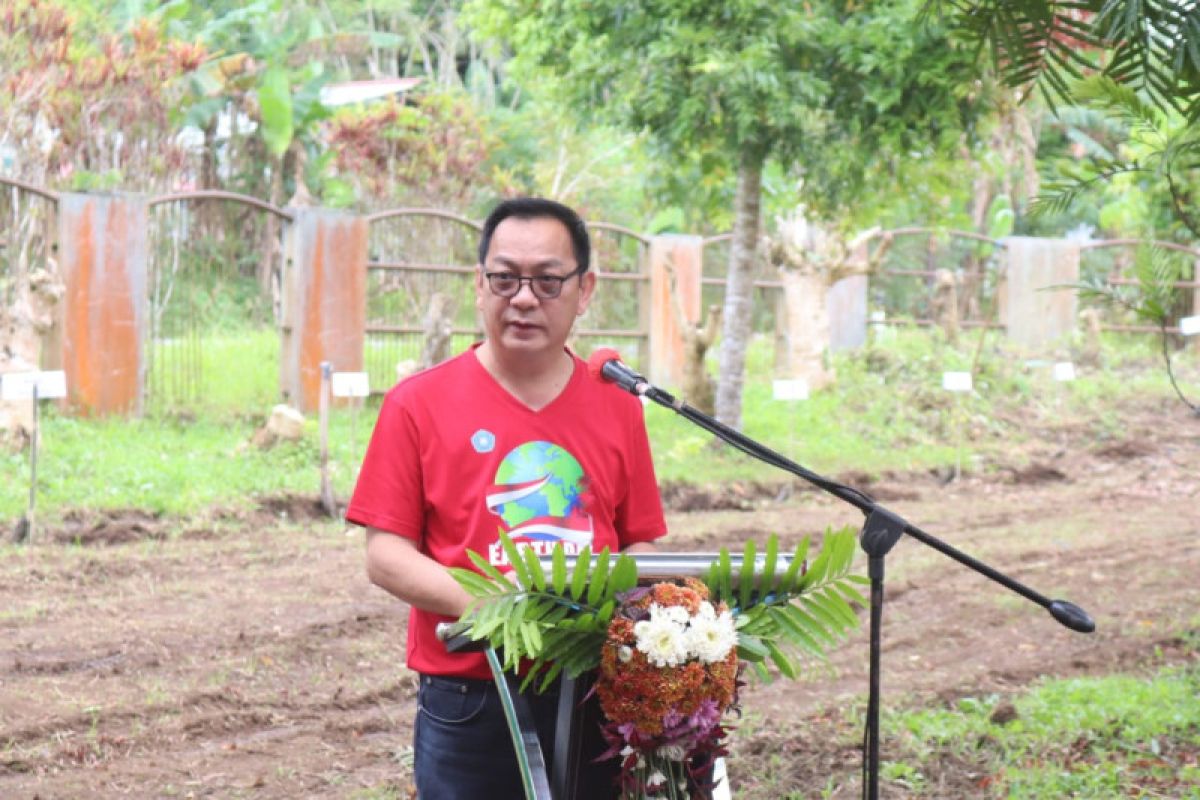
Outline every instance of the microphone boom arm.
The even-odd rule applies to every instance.
[[[1086,613],[1073,604],[1062,600],[1052,600],[935,537],[884,508],[863,492],[819,475],[675,397],[668,392],[647,383],[644,390],[633,392],[675,412],[741,451],[764,462],[803,479],[860,510],[869,520],[873,514],[883,514],[890,518],[889,531],[898,527],[898,532],[886,537],[867,531],[872,536],[864,537],[863,548],[870,554],[872,549],[882,549],[884,555],[902,534],[906,534],[1028,599],[1047,610],[1062,624],[1078,632],[1094,632],[1094,623]]]

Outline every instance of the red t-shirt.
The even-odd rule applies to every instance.
[[[665,534],[665,524],[640,403],[634,396],[589,377],[585,363],[575,357],[575,370],[564,391],[547,407],[535,412],[510,395],[484,368],[472,350],[403,381],[387,393],[346,514],[347,521],[415,539],[422,551],[443,565],[472,568],[466,550],[475,550],[503,571],[508,568],[497,532],[546,553],[561,540],[568,555],[590,544],[595,552],[606,546],[615,551]],[[424,673],[488,679],[491,675],[483,653],[449,654],[435,634],[436,624],[449,618],[414,608],[410,614],[407,649],[408,667]]]

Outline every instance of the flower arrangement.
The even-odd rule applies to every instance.
[[[683,579],[679,584],[663,582],[626,593],[609,625],[601,655],[596,690],[606,722],[602,731],[611,748],[604,756],[622,756],[621,789],[625,796],[677,798],[688,794],[690,787],[701,790],[709,788],[708,771],[714,757],[725,754],[722,715],[735,703],[739,665],[736,648],[737,638],[732,613],[725,603],[711,604],[707,587],[696,579]]]
[[[451,572],[476,599],[462,618],[470,638],[485,641],[502,656],[501,668],[525,674],[522,686],[544,690],[563,674],[575,677],[595,670],[595,691],[605,718],[601,730],[610,748],[604,756],[621,759],[621,798],[710,798],[712,762],[726,753],[724,716],[735,707],[741,671],[747,666],[762,679],[770,679],[770,665],[786,677],[797,678],[796,653],[820,657],[859,621],[853,607],[869,605],[853,585],[868,582],[865,577],[849,574],[858,539],[855,530],[825,531],[817,557],[808,562],[809,538],[802,540],[786,563],[778,557],[778,539],[771,535],[760,558],[755,542],[747,542],[736,573],[728,550],[722,550],[703,581],[688,577],[639,585],[635,559],[585,547],[570,570],[561,546],[553,551],[548,570],[532,549],[519,549],[502,533],[499,538],[513,572],[503,574],[478,553],[468,553],[478,571],[456,569]]]

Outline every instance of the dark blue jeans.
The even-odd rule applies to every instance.
[[[418,696],[418,709],[414,730],[414,769],[419,800],[526,800],[509,731],[497,690],[492,682],[435,676],[421,675]],[[585,719],[585,738],[579,785],[588,788],[587,797],[612,798],[617,796],[615,778],[618,761],[614,759],[600,764],[589,763],[598,755],[595,719],[588,715]],[[547,765],[552,765],[559,692],[556,684],[541,695],[531,692],[526,693]]]

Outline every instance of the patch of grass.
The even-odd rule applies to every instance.
[[[1145,797],[1200,798],[1200,674],[1200,666],[1169,667],[1148,678],[1124,675],[1045,681],[1014,700],[1007,714],[999,712],[1000,698],[966,698],[949,710],[920,710],[887,715],[885,739],[896,742],[905,755],[889,763],[883,773],[921,797],[921,776],[938,769],[938,762],[962,759],[980,766],[984,776],[977,781],[978,796],[1017,798],[1073,797],[1078,798]]]
[[[313,495],[319,490],[319,442],[316,419],[307,420],[304,439],[262,450],[247,444],[264,417],[225,415],[202,416],[197,418],[147,417],[139,420],[91,419],[59,415],[48,408],[43,420],[38,472],[38,510],[41,518],[57,518],[69,509],[141,509],[152,513],[191,514],[210,507],[243,508],[262,496],[285,492]],[[360,411],[356,430],[350,409],[334,409],[330,421],[330,474],[336,493],[343,499],[350,492],[375,413]],[[24,513],[28,496],[29,470],[27,454],[6,454],[0,462],[0,519],[14,519]]]
[[[1009,351],[1000,337],[991,333],[977,353],[977,332],[951,347],[936,331],[889,331],[861,349],[834,357],[838,382],[803,401],[783,402],[772,399],[773,355],[769,340],[756,339],[749,352],[742,414],[745,433],[812,470],[829,476],[850,469],[871,474],[970,464],[1009,451],[1027,435],[1030,421],[1049,425],[1072,419],[1113,437],[1121,434],[1119,403],[1132,396],[1169,398],[1172,393],[1154,351],[1144,340],[1117,342],[1103,352],[1110,369],[1080,369],[1079,379],[1066,385],[1052,380],[1049,362],[1031,365]],[[203,350],[205,403],[193,408],[165,401],[142,420],[104,420],[65,416],[44,405],[37,503],[42,517],[51,520],[71,509],[137,508],[166,514],[193,514],[211,506],[242,507],[265,495],[288,491],[313,496],[319,491],[319,445],[316,418],[308,420],[304,440],[262,452],[246,444],[277,398],[278,343],[273,334],[252,329],[206,342]],[[787,481],[785,474],[731,450],[709,447],[713,437],[666,409],[650,406],[645,414],[659,478],[710,485],[739,480]],[[378,407],[376,399],[355,415],[347,408],[334,408],[330,423],[330,471],[335,491],[343,500],[351,489]],[[0,520],[15,520],[24,512],[28,493],[28,453],[0,453]],[[942,372],[968,369],[975,364],[975,393],[954,395],[941,389]],[[1194,386],[1200,376],[1200,358],[1190,352],[1178,356],[1177,375]]]
[[[211,334],[204,338],[202,346],[196,346],[185,339],[154,342],[150,373],[147,378],[148,394],[146,403],[148,416],[185,412],[191,415],[208,415],[235,414],[250,409],[268,408],[279,400],[280,340],[278,333],[270,328],[251,328],[234,333]],[[184,368],[189,364],[194,366],[190,371]],[[194,375],[194,384],[186,375]]]

